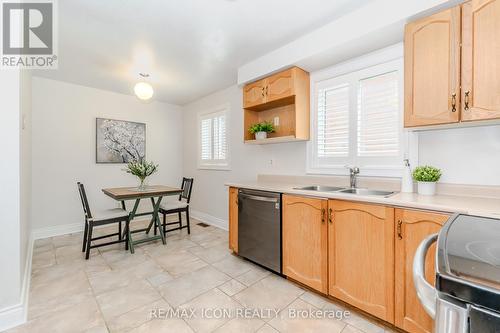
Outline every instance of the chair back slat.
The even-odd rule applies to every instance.
[[[180,195],[179,197],[179,201],[183,200],[181,199],[186,199],[188,204],[190,201],[190,199],[192,191],[193,183],[194,179],[193,178],[189,178],[183,177],[182,183],[181,187],[183,191]]]
[[[87,198],[84,186],[82,183],[78,182],[77,184],[83,208],[86,218],[88,219],[92,218],[91,210],[90,209]]]

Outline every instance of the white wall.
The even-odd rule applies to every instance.
[[[193,176],[195,180],[191,206],[193,210],[227,221],[227,188],[222,184],[229,180],[255,180],[258,174],[306,175],[306,142],[256,146],[243,144],[243,127],[242,90],[235,85],[184,106],[184,171],[186,175]],[[442,181],[447,183],[487,185],[500,185],[500,174],[498,170],[500,163],[500,126],[466,128],[423,132],[419,132],[419,164],[431,164],[442,168],[444,173]],[[230,103],[229,138],[229,148],[231,155],[231,171],[197,170],[197,113],[223,104]]]
[[[306,143],[302,142],[270,145],[243,145],[243,127],[242,90],[235,85],[187,105],[183,107],[184,123],[184,174],[195,178],[191,205],[192,209],[215,217],[219,219],[227,220],[227,188],[223,185],[226,180],[255,180],[257,174],[261,173],[274,174],[287,174],[292,175],[305,173],[306,161]],[[230,112],[228,124],[231,171],[197,170],[197,113],[228,103],[230,107]]]
[[[92,210],[96,210],[116,207],[117,203],[100,192],[102,188],[121,186],[136,186],[138,183],[134,176],[124,173],[124,164],[95,164],[95,127],[96,117],[108,118],[146,123],[146,158],[159,164],[159,172],[150,178],[150,184],[157,183],[172,185],[180,185],[182,174],[182,114],[178,106],[157,102],[143,103],[134,97],[97,89],[35,77],[33,81],[33,173],[32,177],[33,189],[32,203],[33,215],[33,228],[39,230],[46,227],[83,224],[83,213],[76,185],[77,181],[84,182]],[[144,202],[145,206],[150,209],[150,202]]]
[[[4,268],[0,276],[0,330],[20,324],[25,321],[25,303],[26,287],[30,272],[26,270],[29,253],[29,241],[31,232],[30,209],[31,183],[30,179],[31,169],[31,130],[29,126],[22,127],[23,114],[29,119],[31,111],[31,76],[28,70],[4,70],[0,76],[1,107],[0,118],[0,140],[4,157],[0,166],[0,221],[2,228],[0,235],[0,265]]]
[[[500,186],[500,126],[487,126],[428,131],[419,133],[419,165],[427,164],[437,166],[443,170],[442,182],[460,184],[493,185]]]

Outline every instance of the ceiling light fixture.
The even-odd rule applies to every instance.
[[[146,101],[152,98],[154,92],[153,88],[151,84],[145,81],[149,76],[149,74],[143,73],[139,73],[142,79],[142,81],[138,82],[134,87],[134,92],[137,97],[141,100]]]

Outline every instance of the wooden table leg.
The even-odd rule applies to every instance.
[[[129,247],[131,253],[134,254],[134,246],[132,238],[132,234],[129,225],[127,228],[127,236]],[[129,222],[128,224],[130,225],[130,223],[133,219],[134,218],[136,213],[141,199],[136,199],[133,210],[129,213]]]

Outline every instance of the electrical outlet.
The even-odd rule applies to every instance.
[[[274,126],[279,126],[279,117],[274,117]]]

